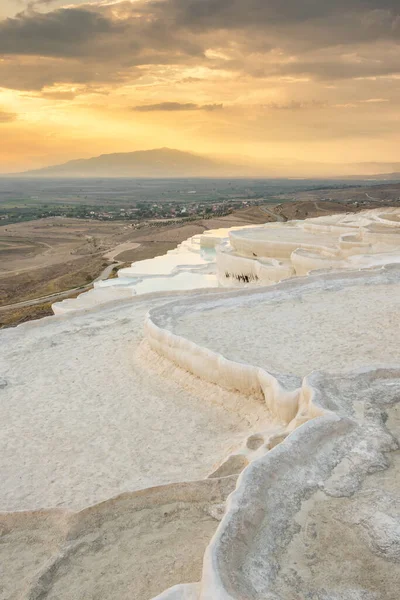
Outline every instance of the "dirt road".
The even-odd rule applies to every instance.
[[[275,221],[280,222],[285,222],[285,219],[280,215],[276,213],[275,213],[270,209],[264,206],[260,206],[262,207],[259,207],[261,211],[267,214],[272,217]]]
[[[12,309],[24,308],[41,304],[48,302],[54,302],[68,297],[76,293],[82,293],[90,289],[95,281],[98,281],[108,279],[114,267],[121,263],[115,262],[110,265],[108,265],[94,281],[86,285],[48,295],[24,301],[3,306],[0,307],[0,312]]]

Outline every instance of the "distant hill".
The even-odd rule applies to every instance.
[[[237,173],[238,166],[194,154],[166,148],[152,150],[124,153],[104,154],[94,158],[73,160],[63,164],[43,168],[36,170],[23,172],[17,175],[44,177],[173,177],[230,176]],[[245,167],[242,172],[246,171]]]
[[[367,173],[372,175],[377,174],[385,175],[389,177],[399,176],[400,168],[400,162],[363,162],[359,163],[353,163],[353,168],[363,173]]]
[[[168,148],[150,150],[122,153],[104,154],[93,158],[73,160],[62,164],[14,174],[11,176],[36,177],[63,177],[67,178],[94,177],[162,178],[201,177],[225,177],[310,178],[353,180],[373,180],[400,181],[400,163],[383,163],[375,162],[336,164],[312,162],[295,159],[282,159],[276,158],[272,160],[254,159],[247,157],[232,157],[224,158],[203,156]]]
[[[400,171],[398,172],[377,172],[370,174],[364,175],[363,177],[368,180],[375,181],[400,181]],[[359,178],[359,176],[352,176],[348,178],[353,180]],[[400,169],[400,164],[399,167]]]

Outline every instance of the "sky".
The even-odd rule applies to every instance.
[[[132,151],[166,146],[212,156],[241,157],[257,165],[274,161],[326,163],[385,162],[400,161],[400,0],[126,0],[120,1],[0,0],[0,172],[18,171],[106,153]]]

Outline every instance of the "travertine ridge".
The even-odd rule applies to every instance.
[[[3,419],[0,466],[3,484],[0,494],[0,561],[5,567],[0,599],[78,600],[83,598],[161,600],[397,600],[400,577],[400,347],[400,210],[380,210],[207,234],[185,242],[179,250],[151,264],[135,264],[117,282],[54,308],[57,316],[1,332],[0,389]]]

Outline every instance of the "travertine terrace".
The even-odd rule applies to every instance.
[[[219,246],[217,253],[218,277],[221,284],[230,286],[236,282],[256,282],[266,285],[294,276],[306,275],[311,271],[319,270],[367,268],[379,264],[397,262],[400,236],[398,213],[392,209],[367,211],[354,215],[335,215],[285,223],[275,223],[249,229],[229,232],[229,240]]]
[[[117,279],[96,282],[93,290],[81,295],[76,299],[70,299],[57,303],[53,307],[55,314],[65,314],[95,307],[122,299],[157,291],[180,291],[204,288],[242,286],[247,284],[270,285],[294,276],[303,276],[315,270],[357,270],[399,261],[400,227],[397,209],[388,208],[365,211],[361,213],[334,215],[284,223],[271,223],[261,226],[213,230],[194,236],[163,256],[153,259],[134,263],[131,267],[120,270]]]
[[[0,519],[0,553],[5,572],[0,593],[2,599],[74,600],[84,598],[151,600],[344,600],[398,600],[400,565],[399,441],[400,437],[400,210],[386,209],[211,233],[191,239],[164,257],[133,265],[110,283],[98,285],[92,292],[56,305],[54,317],[1,332],[0,395],[2,405]]]

